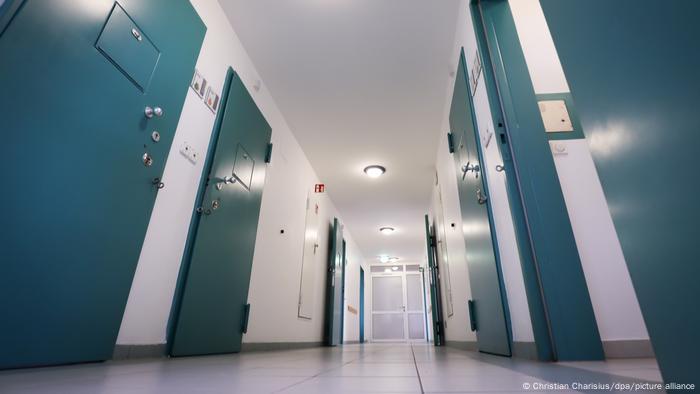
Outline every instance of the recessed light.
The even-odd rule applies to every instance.
[[[395,228],[391,227],[382,227],[378,230],[383,234],[386,235],[388,235],[392,234],[395,230]]]
[[[373,178],[377,178],[384,174],[386,172],[386,168],[382,166],[378,165],[371,165],[366,167],[365,167],[363,171],[370,177]]]
[[[393,266],[391,269],[394,271],[398,271],[399,269],[399,267],[397,266]]]

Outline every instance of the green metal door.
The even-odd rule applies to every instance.
[[[4,148],[0,160],[0,204],[5,211],[2,215],[0,281],[0,368],[7,368],[96,361],[111,358],[154,201],[161,183],[160,179],[206,28],[187,0],[27,0],[23,2],[7,0],[2,12],[16,12],[11,20],[6,13],[0,15],[0,127]],[[152,107],[147,118],[145,108]]]
[[[328,346],[335,346],[341,343],[343,324],[342,318],[343,298],[342,292],[343,270],[343,226],[337,218],[335,218],[331,229],[329,261],[326,294],[326,328],[325,341]]]
[[[237,352],[241,350],[242,336],[246,329],[249,310],[247,299],[269,148],[271,129],[237,74],[230,70],[227,92],[218,125],[218,138],[208,164],[210,169],[202,189],[190,238],[187,253],[183,262],[181,299],[176,304],[177,311],[171,343],[171,355],[178,356]]]
[[[430,288],[431,309],[432,315],[433,341],[435,346],[441,346],[445,345],[444,332],[444,324],[442,316],[442,307],[440,285],[439,278],[440,278],[437,260],[437,246],[436,237],[434,233],[434,229],[430,224],[429,215],[425,215],[424,219],[428,261]]]
[[[458,188],[462,219],[462,228],[466,249],[466,259],[469,273],[472,297],[468,304],[472,331],[476,331],[479,350],[488,353],[511,356],[510,337],[506,317],[502,287],[496,251],[494,247],[495,241],[488,205],[488,198],[480,150],[476,133],[464,55],[461,55],[456,79],[449,118],[458,177]]]
[[[700,383],[700,285],[700,250],[698,246],[700,214],[697,161],[700,150],[700,128],[698,124],[698,104],[700,100],[700,46],[699,1],[618,0],[605,2],[542,0],[541,5],[561,60],[604,191],[657,360],[665,383],[695,384],[695,391]],[[668,392],[683,391],[676,387]]]

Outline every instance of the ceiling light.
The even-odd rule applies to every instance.
[[[392,234],[395,230],[395,228],[391,227],[382,227],[378,230],[383,234],[386,235],[388,235]]]
[[[397,266],[393,266],[391,269],[394,271],[398,271],[399,269],[399,267]]]
[[[386,168],[382,166],[378,165],[373,165],[365,167],[363,171],[370,177],[373,178],[377,178],[384,174],[386,172]]]
[[[378,258],[381,263],[386,263],[395,262],[401,259],[399,257],[384,255],[379,255]]]

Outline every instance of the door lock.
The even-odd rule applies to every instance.
[[[212,212],[211,209],[205,209],[202,207],[198,207],[196,210],[197,213],[207,215],[211,215]]]
[[[153,118],[154,116],[158,117],[162,117],[164,113],[161,107],[153,107],[147,106],[144,111],[145,117],[149,119]]]
[[[164,188],[165,186],[166,185],[162,182],[160,178],[157,177],[153,179],[152,184],[159,190]]]
[[[143,38],[141,34],[137,29],[133,28],[131,31],[132,34],[137,41],[139,41],[139,42],[143,40]]]
[[[147,153],[144,153],[142,157],[142,161],[145,167],[150,167],[152,166],[154,161],[151,155]]]
[[[477,202],[481,205],[485,204],[488,200],[488,196],[487,196],[481,192],[483,191],[479,188],[476,192],[477,198]]]

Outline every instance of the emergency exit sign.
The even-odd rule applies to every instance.
[[[324,193],[325,191],[325,184],[316,184],[315,187],[315,193]]]

